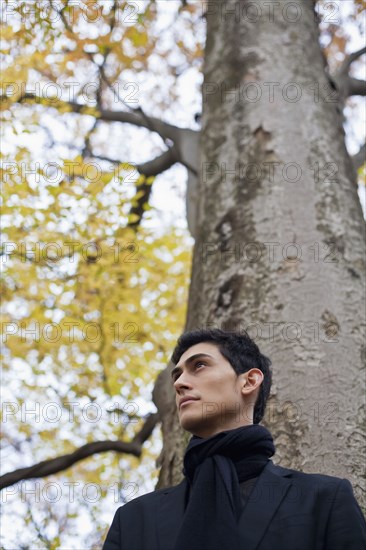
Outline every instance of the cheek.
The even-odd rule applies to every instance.
[[[227,396],[229,393],[233,393],[233,385],[229,382],[227,378],[223,377],[219,377],[206,383],[205,383],[202,389],[204,393],[211,394],[219,395],[223,395]]]
[[[218,383],[217,387],[220,394],[225,395],[225,398],[230,399],[236,402],[240,393],[240,387],[238,384],[236,379],[233,379],[226,376],[221,379]]]

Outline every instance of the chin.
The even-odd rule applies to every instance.
[[[203,432],[207,432],[208,427],[206,423],[203,427],[202,424],[201,418],[197,419],[190,417],[192,418],[188,418],[182,419],[180,421],[180,426],[186,431],[190,433],[199,437],[203,437],[205,436],[201,435]]]
[[[200,426],[199,422],[197,419],[191,418],[183,418],[181,419],[180,420],[180,426],[186,431],[193,433],[198,430],[199,430]]]

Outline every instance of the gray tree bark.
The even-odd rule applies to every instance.
[[[365,432],[365,376],[362,364],[364,316],[364,225],[353,164],[346,150],[337,93],[327,76],[318,36],[318,24],[312,0],[281,1],[271,10],[270,3],[227,0],[223,2],[209,1],[207,9],[207,38],[204,73],[200,171],[198,193],[197,230],[186,328],[216,327],[248,331],[273,362],[274,383],[264,422],[273,434],[276,446],[275,462],[287,467],[349,478],[353,484],[357,498],[366,506],[365,481],[363,477]],[[163,422],[164,448],[160,461],[162,468],[158,487],[181,481],[182,432],[179,427],[171,382],[164,371],[159,378],[154,400],[161,409],[159,398],[164,387],[165,427]]]

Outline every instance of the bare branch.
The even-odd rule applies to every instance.
[[[138,444],[142,447],[143,443],[150,437],[155,427],[160,420],[160,413],[152,413],[147,417],[145,422],[140,431],[133,439],[132,443]]]
[[[168,169],[179,160],[175,147],[165,152],[161,155],[151,160],[144,163],[135,165],[138,172],[146,177],[146,178],[157,175]],[[152,189],[152,185],[147,183],[140,184],[137,190],[143,192],[139,197],[136,205],[132,206],[128,215],[135,215],[133,217],[134,221],[130,221],[128,225],[136,230],[140,223],[145,210],[144,205],[148,204]],[[117,165],[122,162],[119,160],[104,156],[98,155],[93,155],[93,157]]]
[[[351,64],[355,61],[360,57],[366,53],[366,47],[364,47],[359,50],[348,55],[344,61],[343,62],[338,72],[338,74],[348,74]]]
[[[146,178],[157,175],[168,169],[177,162],[180,162],[176,147],[172,147],[159,156],[147,162],[139,164],[134,164],[138,172],[146,177]],[[136,191],[143,192],[137,200],[137,204],[131,207],[129,214],[136,215],[132,217],[136,221],[131,221],[128,226],[136,229],[139,225],[142,217],[145,210],[144,205],[148,203],[152,189],[152,185],[147,183],[140,184]],[[111,158],[106,156],[92,154],[93,158],[97,158],[103,161],[109,162],[116,165],[121,164],[120,160]]]
[[[141,164],[131,162],[130,164],[135,166],[138,172],[146,176],[146,177],[155,176],[161,173],[171,167],[174,163],[179,162],[178,156],[174,148],[170,148],[159,156],[153,159]],[[102,155],[91,153],[90,156],[116,165],[121,164],[122,161],[120,159],[116,159]]]
[[[109,32],[112,33],[116,25],[117,20],[116,18],[116,14],[118,6],[118,0],[114,0],[113,5],[111,9],[110,15],[109,20],[110,18],[110,28]]]
[[[344,104],[347,98],[351,96],[357,95],[364,96],[366,95],[366,82],[352,77],[346,74],[339,74],[339,73],[333,76],[333,80],[338,90],[341,103]]]
[[[179,160],[176,153],[176,148],[171,148],[160,156],[143,164],[137,166],[139,173],[147,177],[155,176],[169,168]],[[138,187],[138,191],[142,192],[142,193],[138,200],[136,205],[131,207],[130,214],[137,216],[134,221],[129,222],[129,226],[136,228],[139,224],[145,210],[143,205],[148,204],[152,189],[152,184],[144,183]]]
[[[149,438],[153,430],[160,419],[159,413],[152,413],[147,417],[141,430],[130,442],[108,440],[89,443],[84,445],[72,453],[47,460],[41,462],[32,466],[15,470],[0,477],[0,489],[3,489],[16,483],[22,480],[37,478],[42,478],[62,471],[70,467],[76,463],[95,454],[103,452],[114,451],[121,453],[131,454],[137,457],[141,455],[143,443]]]
[[[149,117],[149,123],[145,120],[147,119],[137,112],[119,111],[115,111],[107,109],[100,109],[94,107],[96,113],[91,113],[92,107],[71,101],[69,102],[58,100],[55,98],[43,98],[31,93],[26,93],[17,101],[42,104],[48,107],[70,109],[72,112],[80,114],[90,114],[105,122],[119,122],[131,124],[140,127],[146,128],[159,134],[163,140],[168,139],[175,141],[179,138],[180,133],[182,129],[159,119],[154,117]]]
[[[179,161],[178,155],[175,148],[171,148],[165,152],[161,155],[151,160],[141,164],[137,164],[136,166],[139,173],[145,175],[146,177],[155,176],[168,169],[174,164]]]
[[[366,81],[360,80],[352,77],[348,77],[347,88],[347,97],[357,95],[362,96],[366,96]]]
[[[85,136],[84,145],[84,146],[81,152],[81,157],[84,158],[87,156],[90,151],[91,144],[90,143],[91,138],[97,128],[99,120],[96,118],[92,126]]]
[[[347,56],[338,70],[331,76],[338,89],[341,103],[344,104],[346,98],[355,95],[366,96],[366,82],[355,78],[349,75],[349,70],[352,63],[364,54],[366,53],[366,47],[365,47]]]

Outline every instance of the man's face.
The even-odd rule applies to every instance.
[[[253,403],[253,392],[246,396],[246,403],[241,389],[247,384],[248,372],[237,376],[232,366],[223,356],[215,344],[206,342],[202,342],[191,347],[184,352],[176,366],[172,371],[172,378],[176,393],[176,401],[180,423],[182,428],[200,437],[206,438],[225,430],[233,429],[246,425],[252,424],[248,404],[248,398]],[[180,400],[189,396],[197,398],[180,405]]]

